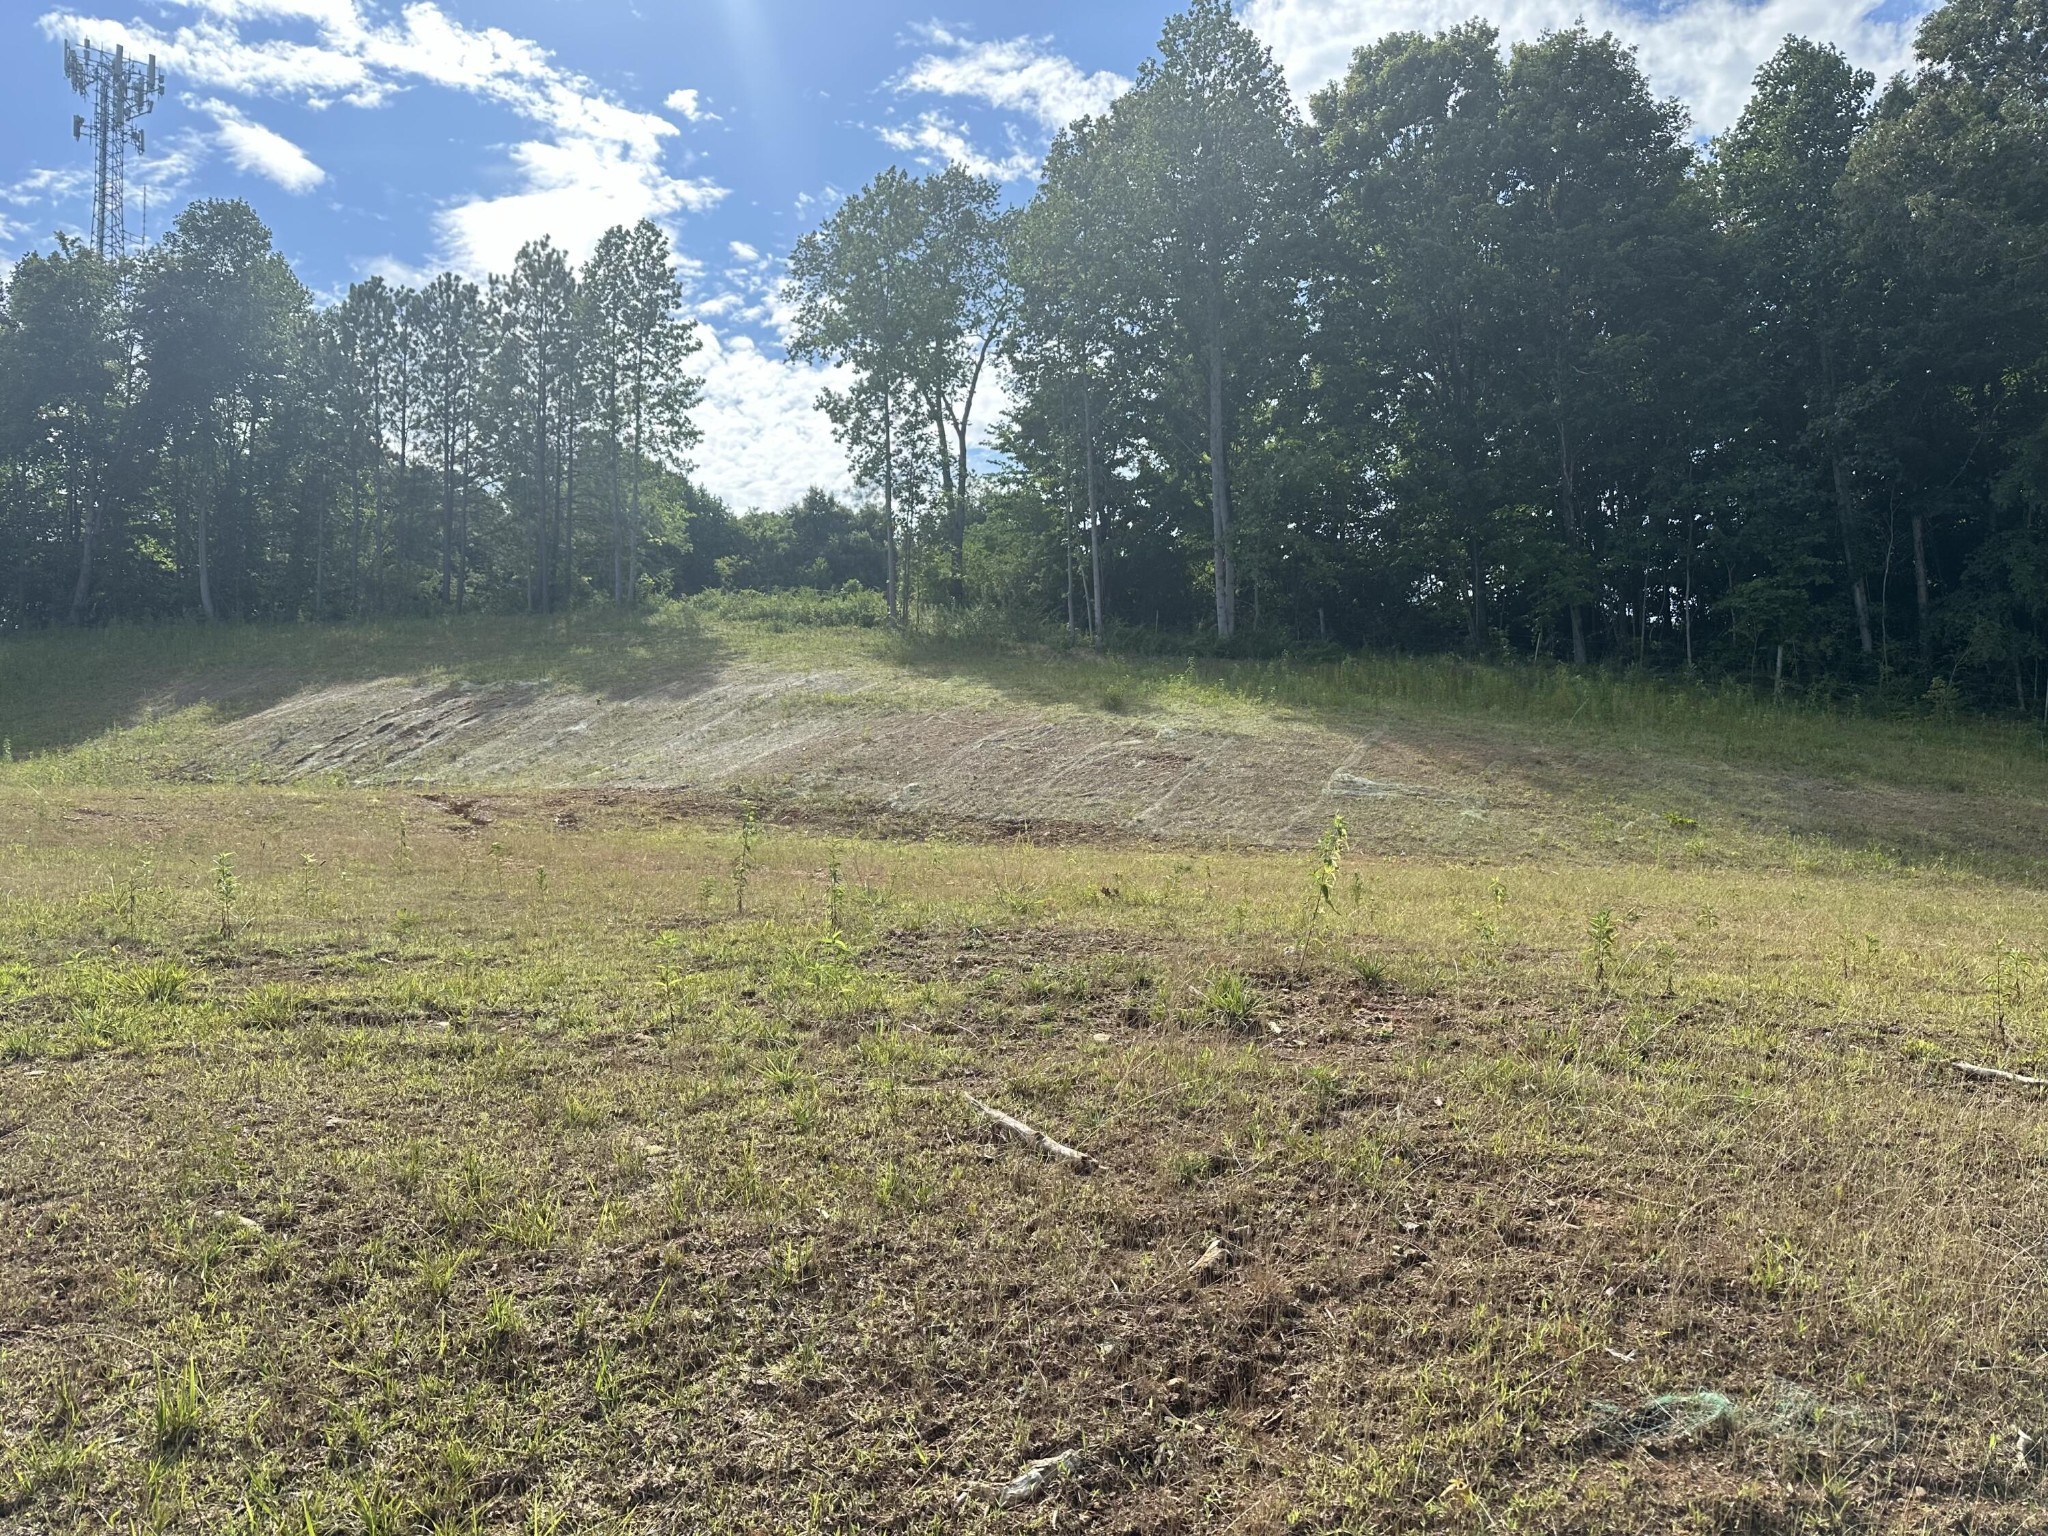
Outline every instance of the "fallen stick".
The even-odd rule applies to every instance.
[[[1096,1160],[1087,1154],[1054,1139],[1024,1122],[984,1103],[972,1095],[963,1092],[963,1098],[978,1113],[1011,1135],[1036,1147],[1044,1153],[1072,1164],[1080,1172],[1090,1172],[1096,1168]]]
[[[2003,1081],[2023,1086],[2048,1087],[2048,1078],[2026,1075],[1958,1060],[1952,1063],[1953,1067],[1967,1077]]]

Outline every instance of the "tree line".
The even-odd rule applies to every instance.
[[[794,351],[847,365],[852,383],[822,398],[885,525],[892,608],[973,599],[1049,616],[1097,636],[1154,625],[1241,646],[1288,637],[1716,671],[1809,686],[1896,686],[2021,710],[2048,711],[2048,64],[2048,13],[2037,0],[1952,0],[1919,26],[1917,71],[1882,85],[1827,45],[1791,37],[1762,68],[1736,125],[1704,142],[1616,39],[1574,27],[1506,50],[1486,23],[1381,38],[1300,112],[1269,52],[1221,0],[1194,0],[1113,107],[1060,133],[1029,203],[1011,210],[966,172],[884,173],[841,205],[793,254]],[[999,453],[970,493],[969,416],[993,355],[1003,359],[1010,399],[991,432]]]
[[[482,284],[445,272],[415,289],[372,277],[318,308],[253,211],[241,201],[196,201],[161,241],[139,257],[109,262],[71,238],[18,263],[5,285],[0,334],[0,621],[10,625],[200,614],[209,619],[335,618],[477,607],[555,610],[583,593],[626,604],[642,590],[649,541],[673,558],[688,489],[678,479],[700,386],[686,365],[700,344],[686,316],[666,236],[649,223],[607,231],[580,270],[547,238],[521,248],[510,272]]]
[[[482,286],[447,273],[415,289],[371,279],[318,307],[243,203],[195,202],[154,250],[109,264],[68,239],[14,268],[0,304],[0,625],[126,617],[327,618],[482,607],[539,611],[711,587],[880,586],[895,621],[972,608],[1084,634],[1246,648],[1329,641],[1748,676],[1772,687],[1883,689],[2048,714],[2048,14],[2039,0],[1952,0],[1919,26],[1916,70],[1882,85],[1827,45],[1788,37],[1728,132],[1706,141],[1614,38],[1575,27],[1506,49],[1486,23],[1380,38],[1301,110],[1268,51],[1221,0],[1193,0],[1112,107],[1061,132],[1021,206],[967,171],[882,172],[798,243],[789,260],[789,354],[841,366],[820,402],[846,450],[859,505],[814,492],[783,512],[742,518],[688,479],[697,347],[665,236],[649,224],[609,231],[580,269],[544,238]]]

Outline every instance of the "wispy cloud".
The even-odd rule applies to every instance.
[[[982,151],[969,139],[966,126],[934,110],[925,110],[911,125],[889,124],[876,128],[883,142],[931,165],[956,164],[975,174],[1004,182],[1023,180],[1035,173],[1041,157],[1039,152],[1021,147],[1013,139],[1007,154],[997,156]]]
[[[29,211],[43,208],[53,202],[68,201],[82,194],[89,183],[88,173],[80,166],[35,169],[9,183],[0,184],[0,242],[11,243],[32,233],[37,215]]]
[[[691,122],[719,121],[719,114],[711,111],[704,104],[701,92],[694,88],[680,88],[671,92],[665,99],[665,107]]]
[[[1908,0],[1908,16],[1887,0],[1682,0],[1635,10],[1617,0],[1495,0],[1476,10],[1501,29],[1504,42],[1523,40],[1582,21],[1594,31],[1610,31],[1635,47],[1654,90],[1683,99],[1701,130],[1712,134],[1730,126],[1743,108],[1755,71],[1789,33],[1833,43],[1881,79],[1912,66],[1911,37],[1928,0]],[[1296,92],[1306,93],[1344,72],[1355,48],[1396,30],[1433,31],[1460,23],[1476,12],[1469,0],[1249,0],[1243,18],[1270,44]]]
[[[918,35],[936,50],[920,56],[893,84],[897,92],[969,99],[1006,112],[1021,113],[1052,134],[1081,116],[1101,114],[1132,82],[1111,71],[1086,72],[1068,58],[1050,50],[1049,36],[975,41],[934,23],[921,29]]]
[[[291,194],[303,194],[325,181],[328,174],[296,144],[271,129],[251,119],[234,106],[215,98],[195,103],[202,110],[213,116],[217,124],[215,139],[232,164],[242,172],[263,176]]]
[[[1050,38],[1029,36],[979,41],[932,22],[912,35],[928,49],[888,85],[898,97],[939,97],[987,109],[1007,119],[1001,126],[1007,148],[997,153],[982,148],[966,124],[944,111],[926,108],[911,121],[882,124],[875,130],[885,143],[929,165],[951,163],[1004,182],[1027,180],[1036,170],[1051,136],[1078,117],[1102,113],[1132,82],[1110,71],[1088,72],[1050,48]]]

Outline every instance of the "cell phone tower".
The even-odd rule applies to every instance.
[[[135,121],[152,113],[167,84],[153,54],[143,63],[128,58],[121,46],[108,50],[87,42],[65,45],[65,73],[75,91],[93,104],[90,115],[74,115],[74,139],[92,144],[96,157],[93,229],[93,244],[101,259],[118,258],[126,253],[128,238],[125,217],[125,161],[130,146],[139,154],[146,152],[145,134]]]

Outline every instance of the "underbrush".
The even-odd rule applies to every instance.
[[[835,592],[794,589],[771,592],[711,590],[664,603],[654,614],[656,623],[681,615],[761,628],[772,633],[803,629],[838,628],[877,630],[887,622],[885,594],[852,584]]]

